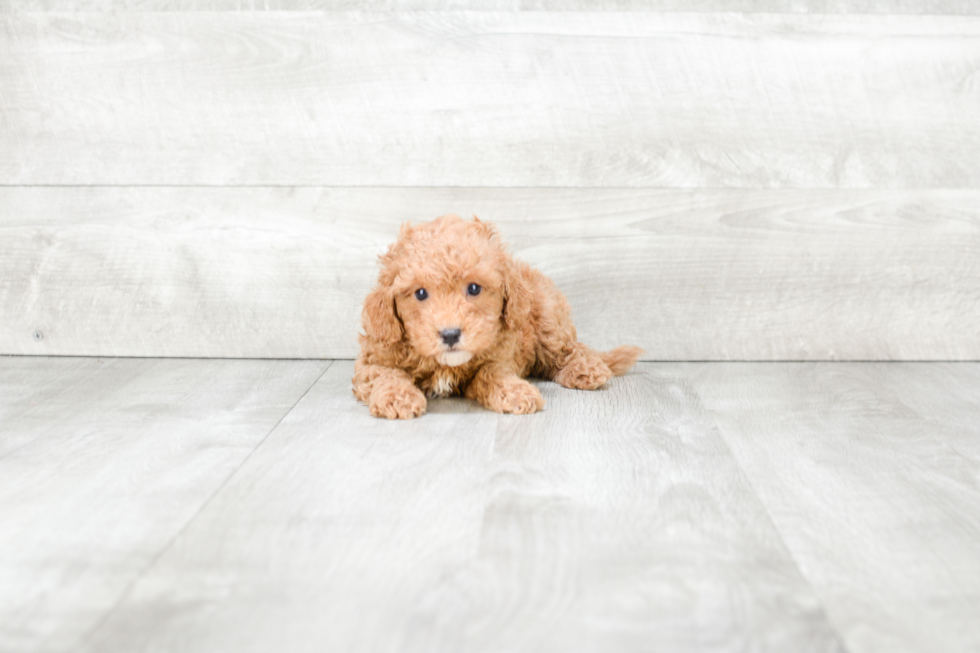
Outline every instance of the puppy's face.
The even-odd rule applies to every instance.
[[[475,272],[461,279],[441,281],[430,279],[419,279],[413,285],[416,289],[396,298],[396,306],[403,323],[407,340],[419,354],[436,359],[443,365],[452,366],[462,365],[493,344],[500,328],[500,317],[503,306],[501,290]]]
[[[434,359],[445,366],[460,366],[493,345],[502,327],[501,317],[504,306],[504,282],[502,269],[505,257],[491,229],[483,223],[465,222],[458,218],[445,218],[414,229],[408,234],[403,234],[399,270],[393,286],[396,312],[402,323],[407,341],[418,354]]]

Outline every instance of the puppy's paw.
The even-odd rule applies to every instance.
[[[554,381],[566,388],[575,389],[594,390],[606,383],[613,374],[609,367],[597,356],[579,356],[571,359],[566,364],[554,377]]]
[[[423,415],[426,410],[427,403],[424,394],[415,386],[409,388],[390,390],[376,390],[371,394],[369,408],[373,416],[389,419],[409,419]]]
[[[513,379],[493,387],[481,403],[495,412],[519,414],[530,414],[542,409],[545,405],[545,401],[536,387],[522,379]]]

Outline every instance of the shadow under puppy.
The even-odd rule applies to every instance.
[[[364,334],[359,336],[361,351],[355,364],[354,393],[377,417],[406,419],[424,414],[427,396],[463,395],[499,413],[533,413],[545,406],[541,393],[524,378],[532,375],[554,381],[567,388],[594,390],[611,378],[631,369],[643,350],[628,345],[598,353],[578,341],[567,301],[547,276],[508,255],[494,226],[479,220],[467,221],[449,214],[424,225],[403,225],[398,239],[382,257],[378,284],[365,300],[362,315]]]

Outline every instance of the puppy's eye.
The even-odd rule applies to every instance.
[[[423,287],[415,291],[414,295],[417,300],[422,301],[426,299],[428,295],[427,291]]]
[[[479,295],[482,289],[480,285],[474,283],[468,284],[467,291],[468,295],[473,296]]]

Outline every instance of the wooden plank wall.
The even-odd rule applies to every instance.
[[[980,7],[968,2],[712,1],[679,4],[670,1],[585,3],[571,0],[495,2],[386,2],[380,12],[361,2],[136,1],[126,2],[12,0],[0,6],[0,354],[347,358],[355,356],[359,305],[376,275],[375,261],[404,220],[420,221],[452,211],[497,222],[516,254],[549,273],[570,298],[582,339],[598,347],[639,343],[649,360],[965,360],[980,357]]]

